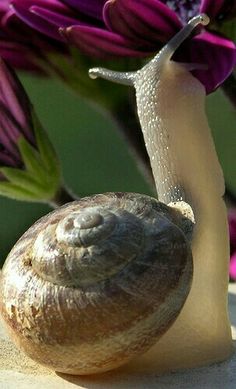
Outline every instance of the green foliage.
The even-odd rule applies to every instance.
[[[4,167],[0,168],[0,171],[7,180],[0,182],[0,194],[16,200],[33,201],[49,201],[54,197],[60,186],[61,178],[61,174],[59,162],[57,156],[53,147],[35,114],[33,114],[33,120],[35,136],[36,137],[37,149],[30,144],[24,137],[20,137],[17,143],[18,148],[20,152],[22,160],[24,164],[24,168],[20,169],[9,167]]]

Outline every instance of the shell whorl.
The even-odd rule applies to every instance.
[[[35,271],[44,279],[60,285],[84,287],[106,279],[115,274],[140,253],[143,243],[143,231],[144,227],[137,216],[126,210],[121,208],[117,208],[113,209],[108,206],[95,206],[79,210],[71,213],[56,224],[49,225],[40,232],[32,248],[32,265]]]
[[[178,211],[147,196],[129,193],[108,193],[79,200],[57,209],[34,224],[22,237],[14,247],[8,257],[3,269],[0,296],[0,311],[16,343],[33,359],[57,371],[75,374],[90,374],[110,370],[123,364],[152,346],[157,340],[171,325],[178,315],[189,293],[192,277],[192,258],[189,244],[176,220],[179,220]]]

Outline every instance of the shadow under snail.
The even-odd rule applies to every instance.
[[[198,24],[205,25],[209,22],[207,15],[199,15],[191,20],[150,62],[137,72],[119,73],[99,68],[89,70],[92,77],[101,76],[123,84],[134,85],[136,90],[138,113],[151,163],[159,200],[144,195],[129,193],[107,193],[84,198],[59,208],[37,221],[20,239],[13,248],[4,265],[1,278],[0,309],[3,318],[15,343],[36,361],[56,371],[73,374],[93,374],[113,369],[131,361],[126,367],[131,371],[137,369],[144,372],[154,372],[193,366],[224,359],[233,351],[226,304],[228,244],[226,213],[222,198],[224,187],[223,179],[206,119],[204,108],[205,91],[201,83],[190,74],[189,69],[198,66],[181,64],[170,60],[174,52]]]

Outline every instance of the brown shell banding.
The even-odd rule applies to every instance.
[[[124,363],[153,345],[160,335],[165,332],[176,318],[188,294],[191,284],[192,270],[191,251],[182,231],[172,223],[173,217],[173,210],[149,197],[135,194],[110,193],[83,199],[58,209],[40,220],[28,230],[15,246],[9,256],[3,269],[0,305],[2,314],[16,341],[33,359],[58,371],[68,372],[76,374],[87,374],[111,369]],[[144,235],[142,244],[137,255],[126,262],[124,266],[110,276],[95,283],[81,287],[57,285],[41,278],[32,268],[31,247],[40,231],[55,227],[57,223],[69,214],[95,204],[101,206],[127,211],[144,220],[141,224]],[[112,258],[108,258],[112,267]]]
[[[146,220],[141,217],[137,217],[134,213],[129,212],[124,204],[117,207],[112,208],[109,203],[98,206],[82,208],[78,207],[77,212],[72,212],[56,224],[50,225],[42,229],[32,246],[31,254],[33,270],[44,279],[59,285],[83,287],[87,287],[109,278],[117,273],[131,261],[142,254],[147,226]],[[83,221],[83,228],[79,227]],[[87,229],[84,223],[86,218]]]

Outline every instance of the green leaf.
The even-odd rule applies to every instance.
[[[18,195],[21,188],[23,197],[24,197],[26,192],[28,193],[27,198],[30,196],[32,200],[44,201],[49,200],[54,197],[57,191],[59,186],[59,182],[54,179],[49,175],[45,174],[44,176],[44,180],[40,181],[28,171],[23,171],[19,169],[9,168],[1,168],[0,170],[8,180],[11,184],[18,188]]]
[[[37,150],[32,146],[28,143],[24,137],[20,137],[17,143],[19,149],[24,163],[27,170],[33,174],[34,174],[36,178],[37,176],[39,181],[42,181],[44,177],[45,173],[44,168],[40,160],[40,156]]]
[[[32,113],[32,117],[35,135],[36,137],[37,146],[39,150],[40,158],[44,166],[48,171],[54,173],[52,174],[60,175],[60,167],[59,160],[56,153],[54,148],[42,126],[35,113],[33,111]]]
[[[3,167],[5,168],[0,168],[0,170],[8,180],[10,182],[16,185],[20,188],[22,188],[29,192],[37,194],[41,189],[40,183],[31,175],[26,171],[18,169],[7,167]]]
[[[55,152],[39,123],[38,122],[35,131],[38,150],[36,149],[22,137],[18,141],[18,146],[25,166],[25,170],[11,169],[5,169],[4,173],[7,179],[18,186],[22,188],[26,187],[26,189],[30,189],[39,199],[50,200],[56,194],[61,182],[61,175],[60,166]]]
[[[35,194],[28,190],[21,187],[10,182],[0,182],[0,194],[7,197],[17,200],[26,201],[40,201],[44,199],[39,199]]]
[[[25,166],[25,170],[7,167],[0,168],[1,171],[9,182],[4,184],[2,187],[2,194],[9,197],[34,201],[47,201],[54,197],[56,192],[57,192],[61,182],[61,175],[58,161],[54,149],[50,146],[46,146],[46,142],[42,141],[42,132],[40,132],[39,140],[40,144],[40,151],[42,150],[43,156],[29,143],[22,136],[18,141],[18,146]],[[12,184],[12,187],[6,186],[6,184]],[[13,195],[11,192],[13,189]]]

